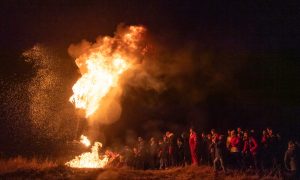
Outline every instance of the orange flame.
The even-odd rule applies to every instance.
[[[82,135],[81,134],[80,141],[80,142],[86,146],[87,147],[89,147],[91,145],[90,141],[86,136]]]
[[[109,161],[109,157],[106,155],[99,155],[99,148],[103,147],[101,146],[103,145],[99,142],[95,142],[91,149],[91,152],[87,152],[75,157],[74,159],[64,164],[67,166],[74,168],[102,168],[106,166]],[[84,136],[88,142],[90,142],[87,137]],[[84,144],[86,142],[80,141]]]
[[[109,93],[112,88],[118,88],[120,84],[118,84],[121,74],[131,68],[133,59],[130,53],[138,50],[138,44],[141,38],[141,34],[146,30],[141,26],[130,26],[125,32],[117,34],[114,38],[110,37],[103,37],[85,53],[80,56],[76,59],[76,63],[79,68],[82,75],[80,79],[75,83],[72,89],[73,93],[69,100],[74,104],[76,108],[84,109],[86,118],[87,118],[94,114],[101,106],[103,98]]]
[[[140,48],[140,44],[142,35],[145,31],[145,28],[141,26],[130,26],[124,30],[119,30],[114,37],[108,37],[98,38],[97,42],[89,47],[85,52],[78,57],[75,61],[79,69],[82,76],[74,85],[72,88],[74,94],[69,98],[70,102],[74,104],[76,108],[85,110],[85,118],[90,118],[95,112],[105,105],[103,98],[106,97],[113,88],[121,89],[119,81],[122,74],[132,68],[136,63],[138,55],[143,54],[143,49]],[[99,155],[99,149],[103,145],[99,142],[95,142],[91,149],[91,152],[87,152],[75,157],[74,159],[64,164],[75,168],[103,168],[108,164],[110,160],[113,160],[114,156],[107,154]],[[87,137],[83,136],[81,142],[87,146],[90,143]]]

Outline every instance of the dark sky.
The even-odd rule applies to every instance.
[[[77,0],[69,1],[65,0],[57,1],[2,1],[1,14],[1,42],[11,42],[5,45],[11,48],[19,47],[23,48],[37,42],[53,43],[68,46],[70,42],[78,41],[84,38],[93,38],[100,34],[112,34],[119,23],[123,22],[127,24],[142,24],[147,26],[151,31],[165,35],[169,33],[174,34],[174,38],[180,39],[185,38],[195,38],[204,41],[212,46],[240,43],[252,50],[261,51],[296,50],[299,40],[299,25],[298,21],[299,15],[299,3],[290,1],[283,4],[270,1],[228,2],[223,1],[196,3],[192,1],[152,1],[148,2],[138,1],[81,1]]]
[[[61,56],[68,57],[67,49],[70,44],[78,42],[84,38],[92,41],[99,35],[113,35],[118,24],[123,23],[128,25],[141,24],[147,27],[150,33],[164,46],[168,46],[170,51],[179,49],[183,46],[193,44],[194,52],[213,54],[213,61],[223,59],[222,64],[215,63],[214,66],[221,66],[236,67],[233,72],[229,72],[231,80],[230,88],[226,88],[222,91],[224,86],[207,91],[205,100],[193,103],[185,102],[183,95],[172,89],[154,97],[164,99],[161,109],[150,110],[141,106],[134,107],[135,100],[129,98],[123,103],[131,105],[124,109],[121,121],[115,124],[115,128],[123,129],[127,123],[126,119],[136,119],[148,115],[154,118],[161,118],[168,122],[182,124],[193,124],[197,127],[207,128],[216,127],[223,130],[228,126],[260,127],[269,125],[283,130],[296,132],[300,129],[299,125],[300,105],[300,88],[299,84],[300,76],[300,51],[300,3],[296,1],[277,2],[269,0],[235,1],[209,1],[205,2],[195,1],[111,1],[58,0],[52,1],[26,0],[2,0],[1,4],[0,19],[0,44],[1,76],[5,78],[14,75],[27,77],[29,67],[20,62],[20,56],[23,51],[30,48],[37,43],[42,43],[55,49]],[[190,80],[188,87],[200,87],[201,76],[197,73]],[[150,97],[152,92],[137,92],[136,97]],[[134,124],[138,122],[137,120],[129,120]],[[197,121],[202,117],[206,121]],[[136,127],[136,131],[144,131]],[[121,136],[117,132],[114,136]],[[130,110],[132,106],[137,109]],[[4,117],[8,123],[8,117]],[[74,64],[74,74],[76,69]]]

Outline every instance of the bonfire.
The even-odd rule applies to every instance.
[[[133,54],[140,50],[139,49],[138,45],[142,37],[142,35],[145,31],[145,28],[141,26],[130,26],[123,32],[118,34],[114,37],[109,37],[107,36],[102,38],[85,52],[78,57],[75,61],[79,69],[82,76],[74,85],[72,89],[74,94],[69,98],[70,102],[74,104],[77,109],[84,110],[86,119],[90,119],[93,114],[100,109],[105,97],[114,89],[120,89],[119,80],[123,73],[134,67],[136,59]],[[103,145],[99,142],[95,142],[90,151],[77,156],[72,160],[64,164],[74,168],[104,168],[113,157],[107,154],[99,155],[99,150]],[[81,141],[85,146],[89,147],[91,144],[87,137],[82,135],[81,137]]]
[[[93,146],[91,148],[91,152],[86,152],[78,156],[77,156],[72,160],[64,164],[66,165],[73,168],[102,168],[106,166],[109,160],[109,157],[106,155],[99,155],[99,151],[101,147],[102,149],[102,144],[99,142],[95,142]],[[86,136],[82,135],[81,138],[81,143],[85,145],[85,146],[89,146],[90,142],[88,138]]]

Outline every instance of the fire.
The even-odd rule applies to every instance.
[[[81,55],[75,60],[77,65],[79,68],[82,75],[80,79],[75,83],[72,89],[73,93],[69,100],[74,104],[76,108],[85,110],[85,115],[87,119],[96,112],[101,106],[103,98],[114,88],[119,88],[119,79],[123,73],[131,68],[134,57],[133,56],[134,52],[138,51],[138,45],[145,28],[141,26],[130,26],[125,32],[119,33],[114,37],[104,37],[99,40],[85,53]]]
[[[90,141],[86,136],[82,135],[81,134],[80,141],[80,142],[86,146],[87,147],[89,147],[91,145]]]
[[[95,142],[91,149],[91,152],[86,152],[80,155],[75,157],[74,159],[64,164],[67,166],[74,168],[102,168],[106,166],[109,161],[109,157],[106,155],[99,155],[99,148],[103,147],[101,146],[103,145],[99,142]],[[81,141],[84,145],[86,142],[90,142],[87,137],[86,137],[82,135],[81,137],[85,137],[87,141]]]
[[[81,75],[80,79],[72,86],[73,94],[68,101],[74,104],[76,108],[84,110],[86,119],[90,119],[95,112],[101,108],[105,109],[106,102],[103,97],[116,98],[115,96],[109,96],[113,89],[118,90],[122,90],[120,86],[120,80],[123,74],[134,67],[138,61],[138,57],[142,55],[146,50],[141,45],[142,36],[145,32],[145,28],[141,26],[130,26],[126,28],[118,30],[114,37],[109,37],[107,36],[97,39],[96,43],[90,45],[75,61],[80,71]],[[67,166],[77,168],[104,168],[109,162],[114,160],[119,155],[109,152],[99,156],[99,150],[103,145],[99,142],[95,142],[91,148],[91,152],[86,152],[76,157],[72,160],[66,163]],[[87,137],[81,135],[81,141],[85,146],[90,146],[91,144]],[[111,102],[112,98],[106,101]]]

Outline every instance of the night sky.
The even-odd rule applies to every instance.
[[[166,57],[171,59],[177,55],[186,54],[193,69],[184,71],[168,79],[168,89],[160,93],[128,87],[122,100],[123,110],[121,119],[115,123],[101,127],[108,142],[123,141],[122,137],[127,134],[150,136],[152,132],[168,130],[179,131],[192,125],[199,130],[207,130],[213,127],[221,131],[239,126],[259,129],[270,126],[288,136],[299,136],[300,124],[300,88],[299,84],[300,80],[300,3],[296,1],[279,2],[258,0],[246,1],[210,1],[206,2],[180,1],[83,1],[76,0],[35,1],[3,0],[0,4],[1,8],[0,23],[0,58],[1,62],[0,71],[2,94],[9,93],[7,86],[13,87],[17,84],[29,80],[34,74],[32,67],[23,61],[22,53],[39,43],[50,49],[64,61],[64,78],[66,82],[63,88],[67,98],[71,93],[71,86],[79,76],[74,61],[68,54],[67,50],[70,44],[80,42],[83,38],[92,41],[99,35],[113,35],[117,26],[121,23],[128,25],[144,25],[155,42],[160,48],[161,58]],[[35,142],[34,138],[30,137],[31,133],[29,120],[27,116],[14,118],[13,114],[20,113],[2,95],[0,115],[1,151],[7,151],[14,143]],[[17,95],[26,96],[26,92],[16,92]],[[68,136],[64,140],[73,139]]]

